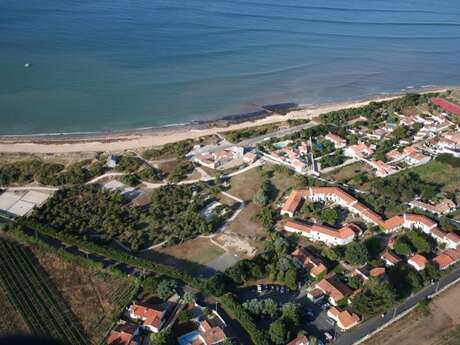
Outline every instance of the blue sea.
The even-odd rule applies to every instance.
[[[129,129],[213,119],[256,110],[260,105],[287,102],[314,104],[360,98],[429,85],[460,85],[460,0],[448,0],[181,0],[0,0],[0,134],[79,132]]]

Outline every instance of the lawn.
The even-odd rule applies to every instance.
[[[55,286],[65,299],[70,308],[80,322],[85,332],[88,336],[92,344],[99,344],[105,336],[107,331],[111,328],[114,318],[117,318],[120,311],[126,304],[130,302],[131,293],[136,289],[135,284],[133,279],[111,275],[95,268],[87,268],[65,260],[54,254],[48,253],[36,248],[32,248],[33,252]]]

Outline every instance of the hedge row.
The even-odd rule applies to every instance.
[[[71,234],[58,232],[53,229],[38,223],[36,223],[26,219],[20,219],[16,222],[21,226],[35,230],[35,229],[44,234],[61,241],[69,245],[74,245],[83,250],[112,259],[141,269],[145,269],[154,272],[168,276],[174,279],[180,280],[195,288],[200,289],[204,288],[204,281],[189,274],[168,266],[154,263],[148,260],[143,259],[110,247],[105,246],[92,242],[90,242]]]

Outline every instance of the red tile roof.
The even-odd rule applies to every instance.
[[[137,329],[137,325],[127,324],[119,324],[113,328],[107,340],[107,344],[110,345],[128,345],[129,342]]]
[[[419,254],[416,254],[409,259],[409,260],[413,262],[418,266],[420,267],[424,267],[428,262],[428,260],[423,256]]]
[[[443,253],[439,254],[441,255],[436,256],[433,260],[438,266],[440,269],[444,269],[445,268],[452,264],[454,261],[451,257]]]
[[[211,326],[207,320],[205,320],[201,322],[199,330],[200,334],[208,345],[216,344],[221,342],[227,338],[225,333],[222,329],[222,328],[217,326],[213,327]]]
[[[405,219],[408,221],[414,222],[418,222],[423,224],[429,227],[438,225],[437,224],[437,223],[433,221],[433,220],[426,216],[422,215],[415,214],[411,214],[407,213],[406,215],[405,213]]]
[[[307,336],[300,336],[296,338],[288,343],[287,345],[307,345],[309,344],[309,340],[308,340]]]
[[[337,302],[351,295],[353,291],[347,286],[341,282],[334,278],[323,278],[317,285],[318,289],[319,288],[327,294],[333,299]]]
[[[386,271],[384,267],[375,267],[369,271],[370,276],[373,277],[379,277],[385,274],[385,270]]]
[[[290,194],[288,198],[284,204],[282,210],[282,212],[288,212],[294,214],[299,205],[302,200],[302,194],[299,190],[295,190],[290,193]]]
[[[385,230],[390,231],[399,227],[404,223],[404,218],[401,216],[395,216],[391,218],[385,221],[384,220],[383,226]]]
[[[395,265],[396,264],[400,262],[401,260],[398,256],[388,251],[387,251],[382,254],[382,258],[386,260]]]

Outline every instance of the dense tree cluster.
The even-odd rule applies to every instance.
[[[169,185],[156,189],[152,195],[150,207],[145,219],[149,224],[149,238],[155,242],[162,240],[167,240],[171,244],[179,243],[197,236],[201,234],[208,234],[212,232],[215,227],[215,219],[208,220],[198,212],[206,205],[206,202],[211,200],[206,198],[206,193],[195,186],[187,185]]]
[[[321,168],[326,168],[336,166],[343,164],[346,160],[343,150],[339,150],[333,154],[323,156],[320,160]]]
[[[225,272],[228,277],[236,284],[242,284],[252,279],[261,279],[268,276],[272,280],[283,283],[292,290],[296,289],[301,270],[289,254],[293,249],[291,244],[283,237],[279,234],[275,233],[272,240],[267,245],[267,251],[256,256],[252,260],[247,259],[241,260],[234,265],[228,268]]]
[[[254,127],[250,127],[231,131],[223,132],[223,136],[229,141],[233,143],[237,143],[243,140],[271,133],[277,130],[278,126],[275,124],[270,124]]]
[[[107,240],[116,239],[128,244],[132,249],[137,249],[142,245],[144,233],[134,228],[138,220],[138,215],[135,209],[127,207],[121,194],[107,191],[92,185],[83,186],[60,189],[49,199],[47,203],[33,213],[32,218],[40,223],[47,224],[60,231],[85,235],[92,234],[99,234],[102,238]]]
[[[365,264],[368,260],[369,255],[368,252],[367,248],[364,243],[357,242],[353,242],[346,246],[345,253],[345,258],[348,263],[355,265],[361,265]]]
[[[378,213],[398,214],[404,211],[403,204],[413,200],[416,196],[420,196],[424,200],[429,200],[436,196],[440,187],[431,183],[427,183],[421,179],[419,175],[413,172],[405,172],[382,178],[374,179],[370,184],[372,195],[362,195],[362,198]]]
[[[396,300],[396,294],[392,286],[387,282],[381,282],[371,279],[353,299],[353,306],[359,314],[365,317],[369,317],[377,314],[387,309],[393,305]]]
[[[6,164],[0,166],[0,185],[19,184],[29,183],[35,181],[45,185],[52,185],[56,186],[61,185],[80,184],[86,182],[96,176],[103,174],[104,170],[104,162],[98,161],[85,160],[70,165],[66,167],[62,164],[41,162],[40,160],[27,160]]]

